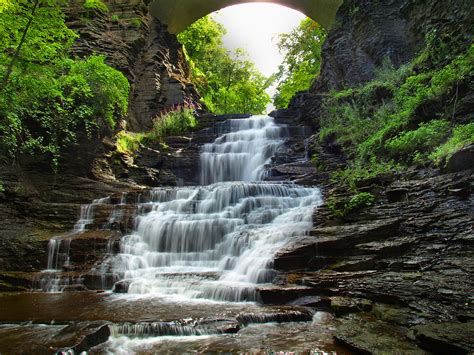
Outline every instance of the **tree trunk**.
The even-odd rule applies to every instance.
[[[5,75],[3,79],[1,89],[0,87],[0,92],[4,90],[8,83],[9,78],[13,70],[13,67],[19,55],[21,48],[25,41],[26,37],[26,36],[31,25],[34,17],[35,12],[38,6],[40,0],[35,0],[34,6],[33,6],[32,10],[31,15],[25,28],[23,32],[22,37],[18,46],[8,67]]]

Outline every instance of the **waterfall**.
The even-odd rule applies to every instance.
[[[90,204],[85,204],[81,205],[80,215],[71,232],[63,236],[54,237],[48,241],[48,249],[47,268],[41,272],[38,279],[36,280],[34,288],[49,292],[60,292],[66,287],[72,284],[82,283],[82,277],[72,277],[69,275],[62,275],[63,271],[69,267],[69,259],[72,239],[79,233],[86,231],[88,226],[94,223],[94,210],[98,205],[107,204],[111,200],[107,197],[106,198],[96,199]],[[119,213],[114,210],[108,222],[114,222],[113,218]]]
[[[200,181],[202,185],[212,184],[217,182],[232,181],[260,181],[264,177],[265,171],[265,165],[268,164],[278,148],[283,142],[283,137],[286,132],[285,127],[276,125],[271,117],[265,116],[256,116],[250,119],[235,119],[227,121],[219,127],[221,132],[230,131],[223,134],[212,143],[203,145],[201,152],[201,177]]]
[[[247,119],[236,119],[228,121],[220,127],[221,134],[213,143],[204,145],[200,153],[202,186],[193,188],[159,188],[152,191],[148,201],[140,201],[148,206],[147,212],[136,217],[134,232],[122,239],[121,252],[110,261],[114,270],[120,277],[128,292],[134,294],[148,294],[170,299],[210,299],[224,301],[258,301],[257,285],[271,282],[275,274],[272,268],[273,257],[289,238],[307,233],[312,226],[313,210],[322,203],[319,189],[302,187],[292,183],[270,183],[262,181],[265,177],[265,168],[277,150],[284,142],[286,128],[275,124],[272,118],[265,116],[257,116]]]

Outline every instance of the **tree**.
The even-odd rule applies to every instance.
[[[51,158],[52,165],[56,167],[63,150],[75,142],[78,134],[83,133],[89,136],[107,127],[113,127],[117,118],[126,114],[128,101],[129,83],[123,74],[105,64],[104,57],[94,56],[84,59],[73,59],[69,58],[71,48],[77,36],[64,22],[64,16],[58,0],[40,0],[34,12],[30,0],[17,0],[0,7],[0,76],[7,84],[0,93],[0,153],[13,157],[19,153],[38,154],[45,154]]]
[[[321,49],[326,37],[326,31],[319,24],[308,18],[302,21],[298,27],[289,33],[281,34],[279,38],[278,46],[280,50],[284,55],[284,60],[280,67],[275,79],[278,81],[277,92],[273,98],[275,107],[280,108],[286,108],[294,95],[298,92],[306,90],[310,87],[311,83],[319,73],[321,64]]]
[[[225,28],[207,15],[193,24],[178,36],[178,40],[183,44],[191,66],[194,83],[198,89],[206,106],[213,112],[218,114],[235,113],[249,113],[258,114],[263,112],[271,99],[265,91],[269,85],[269,81],[255,67],[243,49],[239,49],[231,53],[224,48],[222,38],[225,33]]]

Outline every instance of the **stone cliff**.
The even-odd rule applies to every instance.
[[[132,88],[129,101],[129,113],[127,119],[127,130],[144,131],[151,127],[153,118],[168,108],[188,102],[197,102],[200,98],[189,79],[189,71],[181,45],[177,41],[175,36],[168,33],[165,26],[149,14],[147,2],[142,0],[123,1],[117,0],[111,0],[105,1],[109,11],[105,13],[98,10],[85,9],[83,1],[76,0],[71,2],[66,10],[68,26],[76,31],[80,36],[73,49],[74,54],[80,57],[89,55],[93,53],[105,55],[108,64],[125,73],[131,84]]]
[[[472,3],[467,0],[432,1],[426,0],[422,1],[408,0],[397,1],[393,0],[369,1],[345,0],[337,12],[335,24],[329,33],[323,47],[321,72],[308,92],[296,96],[289,108],[297,111],[304,119],[309,120],[319,115],[322,95],[331,91],[354,87],[374,79],[377,71],[384,65],[390,65],[397,68],[413,59],[424,45],[427,34],[432,32],[437,36],[449,33],[459,43],[469,43],[471,34],[464,29],[472,27],[474,17]]]

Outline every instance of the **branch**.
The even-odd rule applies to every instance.
[[[0,88],[0,92],[2,92],[6,87],[8,83],[9,78],[13,70],[14,65],[19,55],[21,48],[25,42],[26,36],[31,25],[34,17],[35,12],[38,6],[40,0],[35,0],[34,6],[33,6],[32,10],[31,15],[25,28],[23,32],[23,34],[19,44],[7,69],[6,73],[3,79],[2,84]]]

